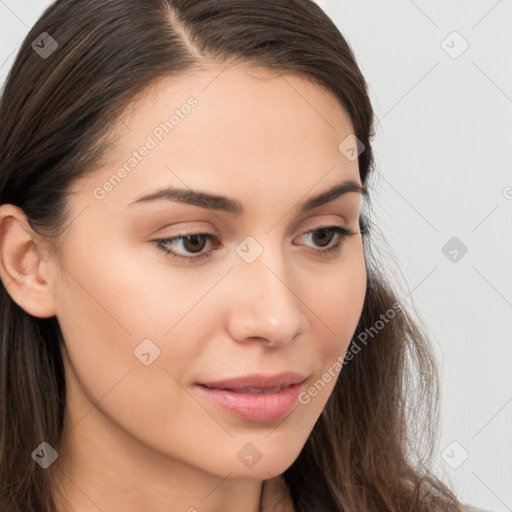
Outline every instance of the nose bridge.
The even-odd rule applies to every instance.
[[[306,322],[301,301],[294,290],[294,279],[281,248],[277,242],[271,247],[270,237],[266,237],[265,248],[250,236],[237,247],[238,256],[231,277],[233,284],[232,290],[236,303],[231,312],[229,326],[230,333],[236,340],[241,341],[256,338],[262,339],[273,345],[281,345],[291,342],[299,332],[305,329]]]

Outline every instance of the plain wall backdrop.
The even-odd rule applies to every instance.
[[[512,30],[512,2],[508,0],[414,0],[317,0],[348,40],[367,80],[377,120],[374,148],[377,163],[372,201],[373,219],[383,236],[382,253],[404,294],[414,305],[430,335],[439,363],[442,382],[441,425],[435,472],[454,488],[460,500],[497,512],[512,511],[512,271]],[[2,86],[21,42],[50,1],[42,0],[0,0],[0,79]]]

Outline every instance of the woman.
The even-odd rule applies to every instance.
[[[428,340],[395,294],[371,253],[368,185],[372,170],[373,113],[363,76],[345,39],[319,6],[308,0],[91,0],[86,2],[64,0],[53,3],[30,31],[11,70],[0,105],[0,192],[2,329],[0,499],[3,511],[283,511],[467,511],[431,470],[436,415],[437,373]]]

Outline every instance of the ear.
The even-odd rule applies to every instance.
[[[19,207],[9,204],[0,205],[0,277],[7,291],[15,302],[30,315],[41,318],[48,318],[56,315],[56,308],[52,288],[53,284],[50,269],[51,262],[47,262],[40,254],[38,249],[37,236],[28,223],[26,215]]]

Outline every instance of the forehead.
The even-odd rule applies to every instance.
[[[260,110],[264,104],[271,110],[291,110],[296,113],[309,111],[310,115],[316,114],[332,127],[338,122],[350,123],[350,119],[334,95],[322,85],[315,82],[312,77],[246,64],[208,63],[172,77],[161,78],[138,94],[126,108],[123,119],[126,123],[156,114],[160,116],[173,106],[178,105],[191,96],[197,98],[204,114],[232,105],[224,114],[242,108],[245,113],[258,113],[263,116],[268,109]]]
[[[257,140],[262,136],[264,141],[270,141],[268,135],[278,136],[276,142],[302,136],[310,140],[317,138],[324,139],[328,132],[336,140],[343,135],[340,130],[352,131],[351,121],[337,99],[323,87],[302,76],[246,65],[209,64],[181,75],[161,79],[147,88],[132,101],[125,110],[118,128],[119,149],[129,149],[138,145],[141,133],[151,134],[160,124],[171,121],[172,127],[172,136],[164,138],[163,142],[170,145],[179,139],[180,145],[188,141],[193,145],[195,138],[199,142],[213,142],[220,144],[227,139],[222,134],[229,134],[232,140],[242,141]],[[198,105],[190,109],[185,106],[193,97]],[[173,119],[173,113],[180,117]]]
[[[124,168],[122,181],[109,192],[108,201],[125,198],[132,199],[142,191],[158,185],[170,184],[218,190],[220,184],[233,190],[257,184],[281,186],[284,181],[302,182],[302,188],[312,185],[332,169],[331,182],[337,178],[359,178],[357,162],[349,162],[339,150],[339,145],[353,130],[350,119],[336,98],[324,88],[308,79],[288,73],[282,74],[269,69],[238,65],[214,64],[178,76],[161,79],[146,89],[128,105],[116,130],[114,149],[108,154],[108,162],[89,180],[88,188],[102,184],[117,170]]]

